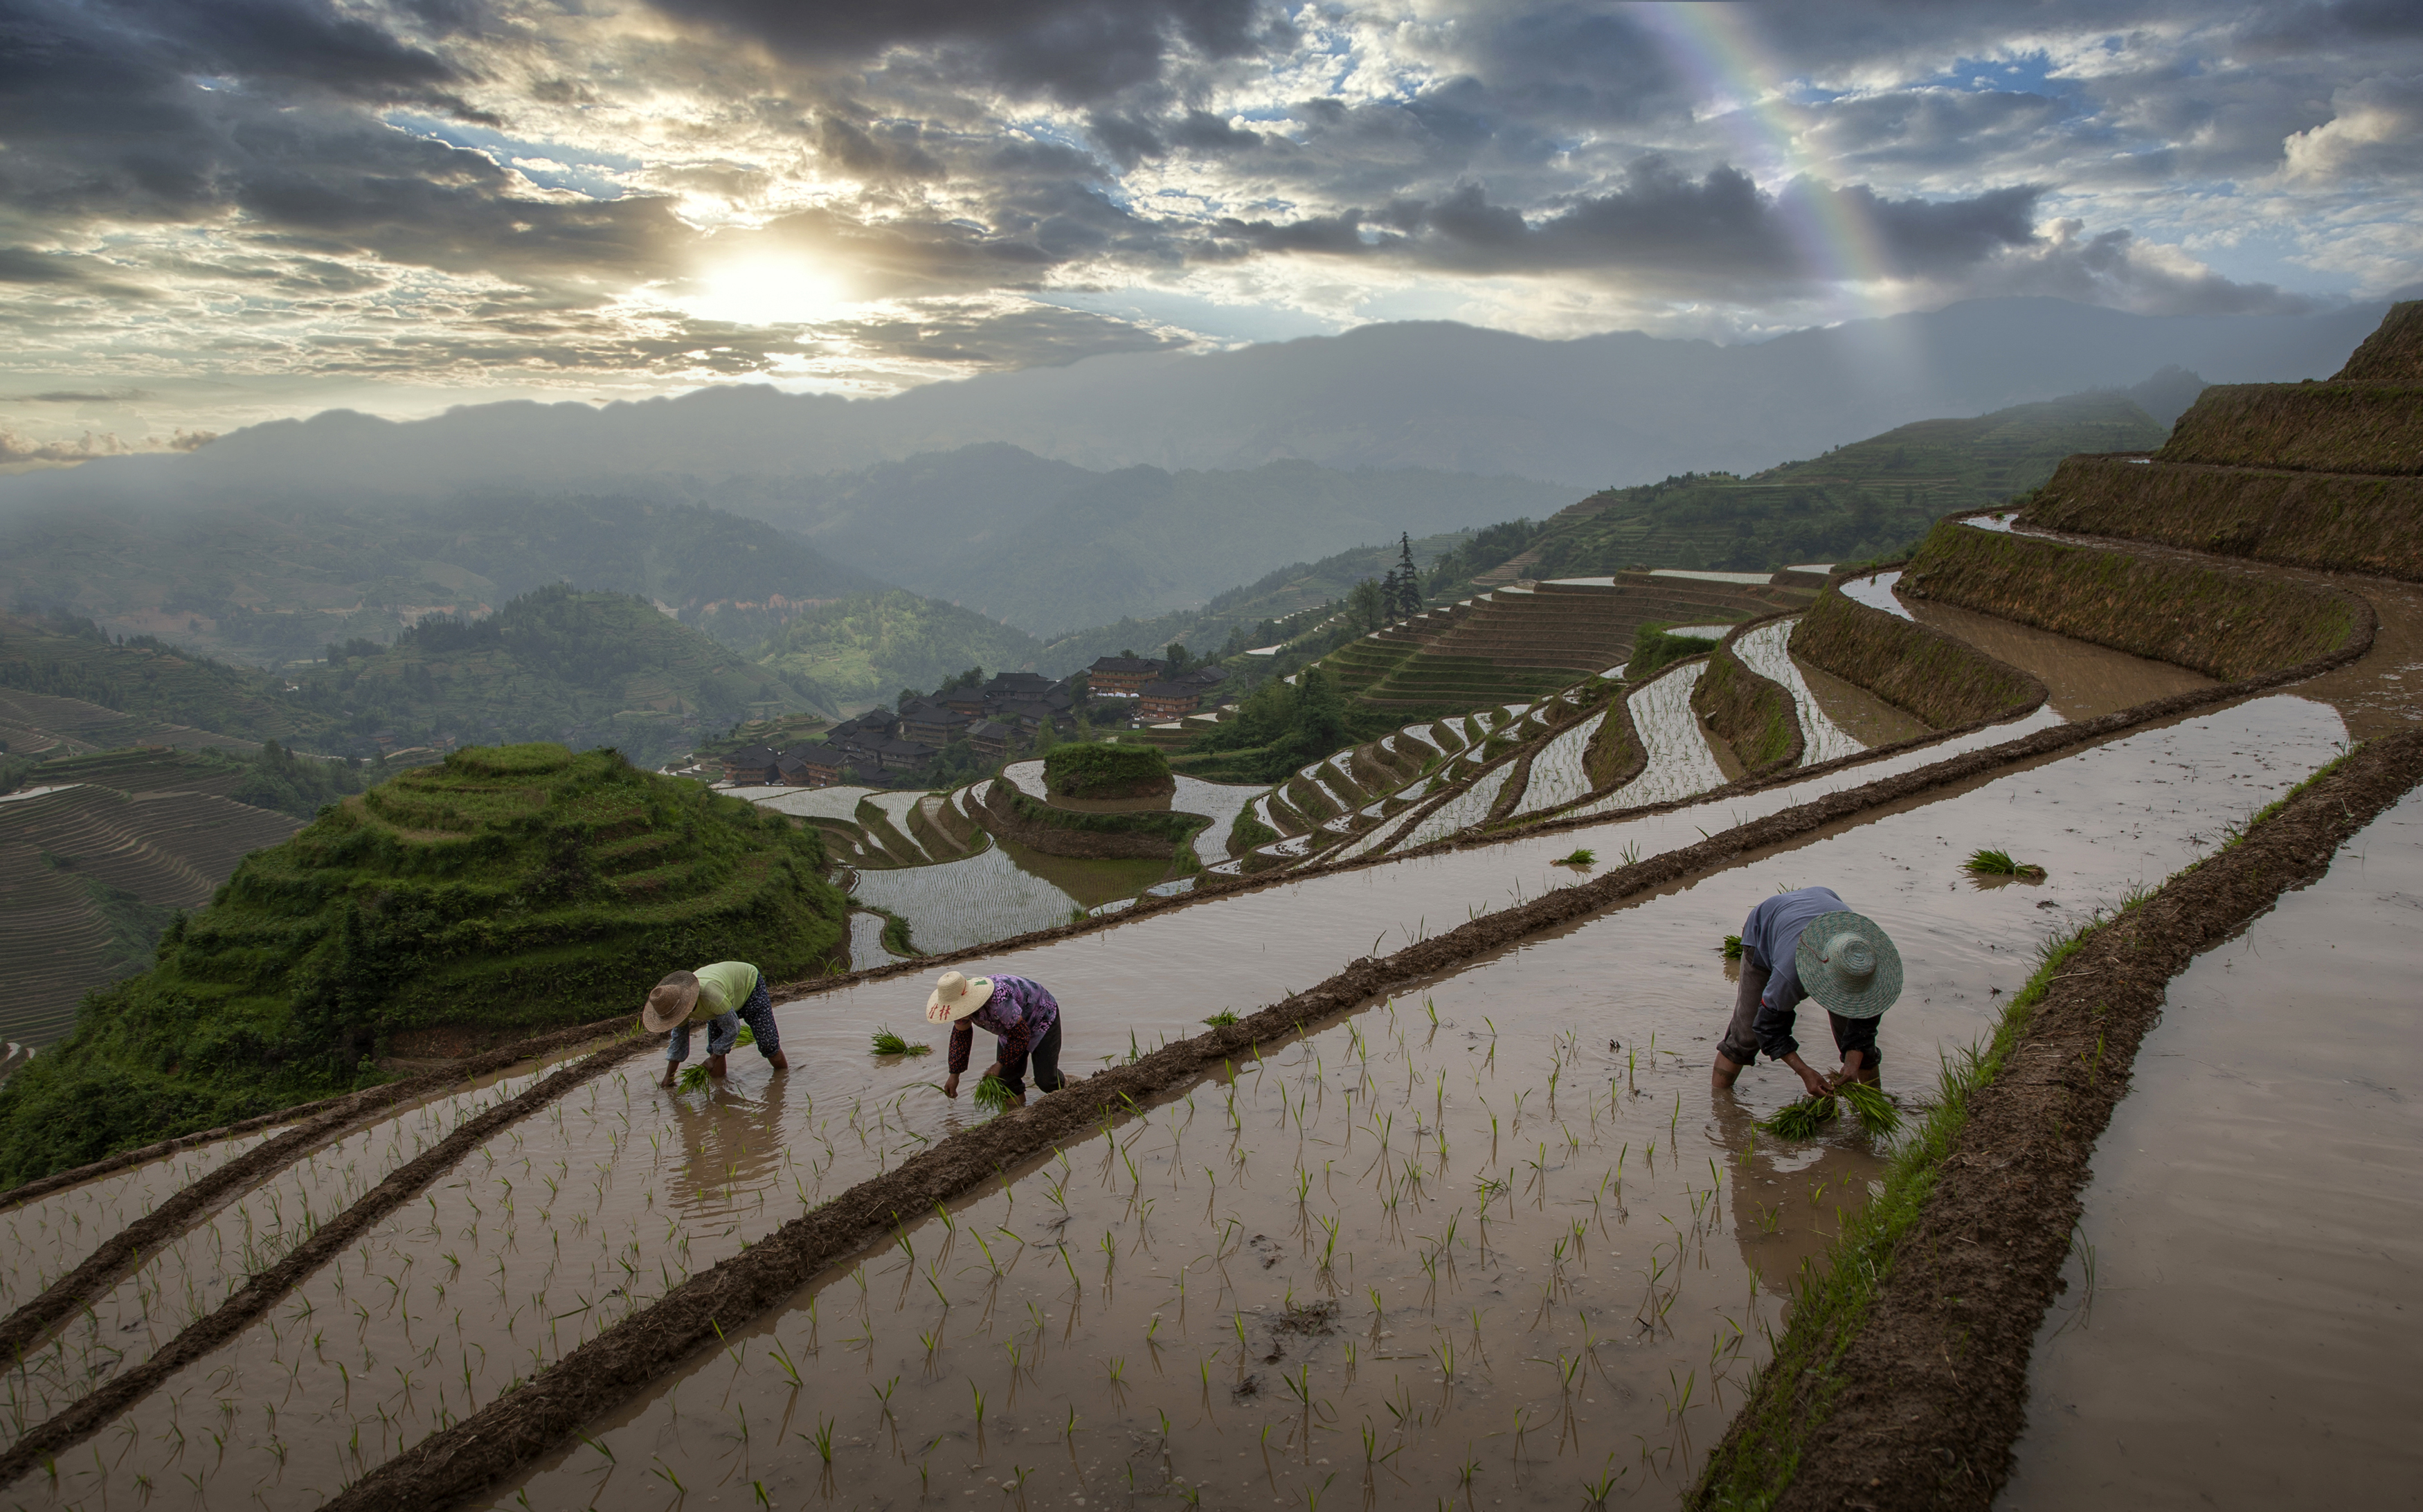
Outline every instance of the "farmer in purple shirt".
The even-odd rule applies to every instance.
[[[1031,1058],[1038,1092],[1055,1091],[1065,1083],[1057,1065],[1062,1038],[1059,1005],[1046,989],[1031,979],[1007,975],[969,979],[955,971],[943,973],[926,1008],[928,1022],[952,1024],[944,1094],[956,1099],[960,1076],[970,1063],[974,1029],[981,1027],[998,1039],[996,1058],[982,1074],[999,1077],[1008,1089],[1011,1107],[1024,1106],[1024,1074]]]
[[[1848,910],[1843,899],[1829,888],[1810,886],[1761,900],[1742,925],[1740,978],[1734,1015],[1717,1051],[1711,1086],[1724,1090],[1762,1052],[1792,1068],[1812,1095],[1821,1095],[1852,1079],[1877,1081],[1877,1020],[1900,994],[1904,974],[1896,947],[1874,921]],[[1798,1003],[1810,996],[1825,1009],[1844,1069],[1829,1078],[1803,1060],[1794,1032]]]

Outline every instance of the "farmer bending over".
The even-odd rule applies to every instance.
[[[956,1099],[960,1076],[970,1063],[974,1029],[979,1027],[994,1034],[998,1040],[995,1060],[982,1074],[1001,1078],[1010,1094],[1009,1106],[1025,1106],[1023,1076],[1031,1056],[1037,1090],[1054,1092],[1065,1083],[1057,1065],[1062,1040],[1059,1004],[1044,987],[1031,979],[1006,975],[970,979],[954,970],[942,975],[926,1008],[928,1022],[952,1024],[944,1094]]]
[[[1834,891],[1813,886],[1770,897],[1755,906],[1743,925],[1741,969],[1735,1008],[1714,1061],[1712,1087],[1727,1090],[1761,1052],[1792,1067],[1812,1095],[1821,1095],[1852,1079],[1877,1081],[1877,1018],[1896,999],[1903,984],[1902,965],[1896,947],[1875,922],[1847,909]],[[1812,996],[1826,1010],[1844,1069],[1829,1079],[1803,1061],[1793,1035],[1797,1004]]]
[[[703,1012],[709,1031],[705,1067],[710,1076],[721,1079],[727,1074],[725,1058],[736,1042],[741,1022],[749,1024],[755,1046],[778,1072],[789,1069],[771,1011],[770,994],[756,964],[728,960],[689,971],[671,972],[650,992],[641,1019],[648,1033],[669,1033],[668,1058],[661,1085],[675,1086],[677,1070],[689,1055],[691,1020]]]

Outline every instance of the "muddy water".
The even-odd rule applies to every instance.
[[[2314,574],[2340,588],[2358,593],[2373,604],[2378,619],[2373,647],[2356,662],[2297,685],[2297,692],[2337,708],[2355,739],[2367,739],[2410,727],[2423,719],[2423,587],[2371,579]]]
[[[1972,611],[1922,600],[1907,604],[1918,622],[1966,642],[2040,678],[2049,690],[2049,707],[2065,720],[2075,722],[2125,708],[2175,693],[2215,686],[2214,679],[2170,664],[2140,658]]]
[[[1161,1490],[1227,1505],[1362,1494],[1369,1425],[1371,1499],[1456,1496],[1469,1462],[1478,1497],[1504,1505],[1572,1506],[1583,1483],[1611,1474],[1615,1499],[1670,1504],[1738,1398],[1793,1274],[1864,1201],[1881,1166],[1861,1135],[1780,1143],[1750,1126],[1798,1090],[1785,1072],[1754,1068],[1734,1094],[1711,1094],[1705,1066],[1732,996],[1717,944],[1774,889],[1824,881],[1889,924],[1908,963],[1908,988],[1882,1027],[1886,1085],[1904,1098],[1928,1088],[1940,1051],[1983,1035],[2049,931],[2166,873],[2325,750],[2337,722],[2297,699],[2251,717],[2161,731],[1859,823],[1514,948],[1242,1068],[1231,1122],[1227,1089],[1212,1082],[956,1211],[808,1289],[795,1307],[588,1432],[613,1456],[577,1443],[494,1504],[657,1506],[673,1484],[753,1504],[755,1481],[777,1504],[898,1505],[926,1494],[990,1499],[1021,1471],[1031,1505]],[[1977,889],[1957,869],[1968,849],[2015,834],[2053,873],[2046,888]],[[1105,1034],[1071,1012],[1072,1058]]]
[[[780,1078],[745,1048],[721,1091],[664,1091],[637,1065],[500,1138],[248,1332],[175,1378],[103,1436],[128,1451],[100,1480],[193,1475],[269,1506],[303,1505],[474,1405],[788,1216],[980,1116],[929,1090],[942,1058],[872,1058],[865,1035],[880,1023],[939,1047],[943,1036],[922,1022],[922,984],[863,984],[777,1009],[795,1072]],[[1892,919],[1906,954],[1924,956],[1885,1037],[1887,1066],[1930,1067],[1939,1041],[1973,1034],[1994,998],[2025,976],[2027,946],[2046,926],[2167,872],[2326,753],[2337,721],[2305,700],[2274,697],[2015,773],[1933,806],[1924,804],[1606,918],[1506,959],[1507,976],[1470,972],[1441,987],[1441,1011],[1470,1033],[1472,1017],[1495,1018],[1534,1074],[1489,1095],[1492,1107],[1545,1078],[1540,1047],[1560,1032],[1624,1042],[1627,1077],[1649,1076],[1695,1163],[1740,1149],[1746,1118],[1782,1100],[1789,1089],[1767,1071],[1744,1079],[1745,1114],[1705,1105],[1702,1035],[1727,999],[1714,944],[1760,895],[1819,877]],[[1018,952],[988,964],[1039,977],[1068,1004],[1066,1066],[1079,1071],[1184,1033],[1215,1007],[1258,1007],[1372,948],[1370,921],[1421,899],[1419,883],[1506,874],[1503,849],[1295,884]],[[1783,1239],[1801,1214],[1767,1195],[1791,1194],[1829,1233],[1840,1181],[1813,1194],[1803,1149],[1757,1157],[1720,1212],[1751,1219],[1731,1251],[1770,1268],[1814,1249],[1822,1233]],[[1979,892],[1957,878],[1956,856],[2015,836],[2055,875],[2047,888]],[[1669,1344],[1702,1364],[1678,1357],[1668,1393],[1705,1390],[1708,1351],[1731,1281],[1696,1290]],[[1727,1264],[1678,1175],[1633,1211],[1702,1226],[1688,1266]],[[1624,1392],[1577,1406],[1653,1409],[1656,1393],[1628,1376]],[[1612,1281],[1594,1306],[1639,1308],[1643,1281]],[[1702,1443],[1722,1419],[1712,1404],[1673,1418]],[[1748,1264],[1739,1260],[1734,1322],[1755,1335]],[[58,1496],[80,1503],[97,1483],[63,1466]],[[1469,1188],[1473,1169],[1459,1163],[1426,1189]],[[1501,1362],[1510,1349],[1485,1315],[1482,1346]],[[1521,1285],[1541,1285],[1538,1258],[1515,1253]],[[1644,1265],[1653,1245],[1597,1241]],[[1513,1290],[1502,1300],[1476,1292],[1456,1305],[1516,1308]],[[198,1457],[206,1432],[228,1438],[226,1456]],[[53,1494],[30,1479],[14,1492],[37,1505]],[[1402,871],[1413,888],[1374,888]],[[1535,958],[1559,976],[1523,976]],[[1451,1148],[1478,1142],[1450,1126]]]
[[[1815,705],[1839,727],[1862,746],[1875,747],[1924,737],[1930,732],[1927,724],[1863,688],[1796,658],[1792,661]]]
[[[151,1212],[162,1201],[222,1165],[285,1131],[276,1127],[183,1151],[60,1191],[0,1214],[0,1233],[5,1233],[5,1263],[0,1263],[0,1310],[21,1306],[87,1258],[98,1243]]]
[[[1913,618],[1908,607],[1893,590],[1902,574],[1896,570],[1846,581],[1839,586],[1839,591],[1855,601],[1906,619]]]
[[[2423,1470],[2423,1311],[2413,1281],[2423,1270],[2423,1187],[2414,1173],[2423,1140],[2423,1055],[2415,1034],[2414,939],[2423,921],[2423,795],[2411,795],[2343,847],[2321,883],[2289,895],[2238,939],[2202,957],[2171,983],[2164,1016],[2139,1052],[2133,1085],[2099,1145],[2065,1295],[2037,1338],[2017,1473],[1998,1504],[2012,1510],[2098,1505],[2232,1507],[2410,1505]]]

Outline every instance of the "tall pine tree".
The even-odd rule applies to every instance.
[[[1417,568],[1411,552],[1409,533],[1401,532],[1401,554],[1399,566],[1394,575],[1398,587],[1398,598],[1393,606],[1400,617],[1410,617],[1422,612],[1422,598]]]

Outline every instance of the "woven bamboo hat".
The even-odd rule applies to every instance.
[[[1825,913],[1810,922],[1800,934],[1796,950],[1796,964],[1801,986],[1826,1010],[1850,1019],[1880,1016],[1900,995],[1904,979],[1903,963],[1894,944],[1874,921],[1851,911]]]
[[[926,1017],[932,1023],[950,1023],[965,1018],[982,1008],[993,994],[994,984],[990,977],[969,979],[955,970],[941,976],[926,1008]]]
[[[666,1033],[689,1020],[700,996],[700,983],[694,974],[684,971],[670,974],[649,993],[641,1015],[641,1027],[650,1034]]]

